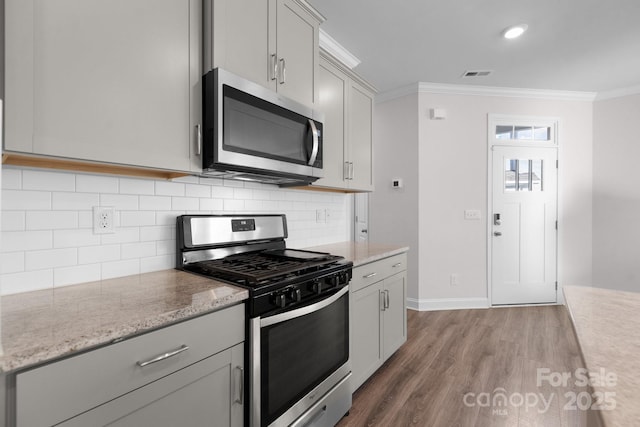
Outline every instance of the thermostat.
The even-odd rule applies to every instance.
[[[403,188],[403,180],[400,178],[395,178],[393,179],[392,180],[392,188],[397,189]]]

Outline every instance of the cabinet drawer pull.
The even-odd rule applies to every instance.
[[[374,272],[367,275],[364,275],[363,278],[366,279],[376,276],[377,274],[378,273]]]
[[[280,66],[279,73],[280,79],[279,83],[283,85],[286,81],[286,63],[285,59],[281,58],[279,62],[280,62]]]
[[[199,125],[196,125],[196,155],[199,156],[202,154],[202,128],[201,124],[197,124]]]
[[[183,344],[179,349],[165,353],[154,358],[143,362],[139,361],[137,363],[138,366],[143,367],[155,363],[159,362],[177,355],[185,351],[189,350],[189,346]]]
[[[402,262],[398,262],[400,263],[397,263],[393,265],[392,264],[392,268],[396,268],[402,265]]]
[[[389,309],[390,307],[390,295],[389,290],[385,290],[385,309]]]

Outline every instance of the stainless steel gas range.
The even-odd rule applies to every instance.
[[[349,347],[349,299],[348,286],[352,272],[352,263],[331,254],[286,248],[287,226],[285,215],[185,215],[177,218],[177,268],[232,283],[250,290],[247,305],[248,344],[245,359],[250,372],[246,381],[249,403],[245,424],[252,427],[275,426],[334,426],[351,407]]]

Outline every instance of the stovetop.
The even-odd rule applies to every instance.
[[[233,255],[221,259],[201,261],[191,267],[198,269],[200,273],[214,277],[219,277],[233,282],[240,285],[257,288],[295,277],[319,272],[344,258],[324,253],[286,249],[284,250],[271,250]]]

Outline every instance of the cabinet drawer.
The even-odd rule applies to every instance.
[[[141,335],[85,353],[20,373],[16,374],[16,416],[17,426],[33,427],[55,424],[124,394],[244,341],[244,305],[238,305]],[[142,367],[138,364],[182,348],[188,346],[187,350],[157,362]]]
[[[406,253],[403,253],[366,264],[358,266],[353,269],[353,276],[351,284],[351,290],[356,291],[392,275],[400,272],[406,270],[407,266],[407,257]]]

